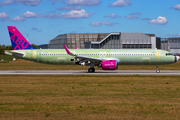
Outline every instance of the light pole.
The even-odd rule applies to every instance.
[[[28,40],[28,35],[30,34],[27,34],[27,42]]]

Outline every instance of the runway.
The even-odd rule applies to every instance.
[[[106,76],[113,75],[131,75],[148,76],[180,76],[180,70],[161,70],[161,72],[157,74],[155,70],[122,70],[110,71],[96,70],[96,72],[94,73],[88,73],[87,70],[0,70],[0,75],[108,75]]]

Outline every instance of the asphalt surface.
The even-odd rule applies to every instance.
[[[180,70],[161,70],[160,73],[156,73],[156,70],[120,70],[110,71],[96,70],[95,73],[88,73],[87,70],[0,70],[0,75],[132,75],[149,76],[180,76]]]

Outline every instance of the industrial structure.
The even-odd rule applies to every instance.
[[[49,49],[64,49],[63,44],[66,44],[67,47],[71,49],[75,49],[75,47],[77,47],[81,49],[157,49],[155,48],[160,49],[161,47],[161,39],[157,37],[156,38],[154,34],[133,33],[123,33],[118,32],[114,33],[88,33],[70,34],[65,34],[59,35],[53,39],[49,42]]]
[[[116,32],[114,33],[87,33],[67,34],[63,34],[59,35],[50,41],[48,47],[50,49],[64,49],[63,44],[67,44],[65,45],[70,49],[74,49],[77,47],[81,49],[161,49],[166,50],[172,53],[180,53],[180,37],[174,38],[164,38],[156,37],[155,34],[132,33],[126,33]]]
[[[180,38],[176,37],[177,38],[161,38],[161,49],[166,50],[172,53],[180,53]]]
[[[49,48],[52,49],[64,49],[63,44],[66,44],[67,47],[71,49],[74,49],[76,47],[83,49],[85,48],[85,43],[88,42],[95,41],[99,41],[101,40],[109,34],[107,33],[88,33],[84,34],[65,34],[59,35],[49,42]]]

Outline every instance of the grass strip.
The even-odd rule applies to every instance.
[[[59,118],[64,119],[176,119],[180,118],[180,102],[179,104],[180,96],[180,80],[178,76],[107,76],[39,76],[4,76],[0,76],[1,85],[0,83],[0,118],[3,119],[55,119]]]

